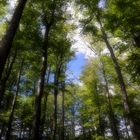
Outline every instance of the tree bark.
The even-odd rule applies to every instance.
[[[21,123],[20,127],[19,138],[22,139],[22,135],[23,127],[23,123]]]
[[[104,140],[105,140],[105,136],[104,129],[102,126],[102,122],[101,111],[101,106],[99,96],[97,84],[97,81],[95,84],[95,88],[96,90],[94,95],[95,97],[94,96],[97,107],[98,112],[99,126],[99,134],[104,137]]]
[[[56,71],[54,81],[54,87],[55,85],[54,90],[54,119],[53,130],[54,128],[53,140],[56,140],[57,132],[57,98],[59,90],[59,79],[61,67],[58,63],[56,66]]]
[[[123,102],[125,114],[126,119],[127,118],[131,128],[132,133],[134,137],[134,139],[139,140],[140,138],[140,131],[134,122],[134,120],[131,116],[131,113],[128,100],[128,94],[126,90],[126,86],[122,75],[121,69],[118,62],[113,50],[111,44],[110,46],[110,41],[109,43],[107,35],[102,25],[101,21],[99,17],[97,17],[97,20],[100,25],[103,38],[105,43],[107,47],[110,52],[111,58],[114,64],[114,66],[116,73],[117,74],[120,86],[122,92]]]
[[[56,140],[57,130],[57,94],[55,92],[54,97],[54,118],[53,131],[54,131],[53,136],[53,140]]]
[[[47,90],[47,92],[44,96],[44,101],[43,108],[43,112],[41,122],[41,126],[40,137],[43,138],[43,134],[45,125],[47,110],[47,106],[48,94],[49,96],[48,92]],[[46,84],[48,85],[49,82],[51,69],[49,68],[48,67],[47,80]]]
[[[75,131],[76,123],[75,125],[76,119],[76,110],[74,104],[71,109],[71,115],[72,113],[71,120],[71,134],[72,134],[71,138],[74,139],[75,139]],[[84,133],[85,131],[83,131],[83,133],[84,137],[86,134]],[[84,130],[84,126],[83,125],[83,130]],[[74,93],[75,95],[75,90]],[[73,98],[74,100],[74,97]]]
[[[102,64],[103,77],[104,77],[106,91],[107,95],[108,103],[109,119],[110,121],[111,129],[113,136],[113,140],[120,140],[119,135],[118,128],[117,128],[115,116],[112,108],[111,98],[108,86],[108,82],[106,76],[106,72],[105,71],[103,62],[101,62]]]
[[[65,97],[65,82],[63,82],[62,85],[62,127],[61,140],[65,140],[65,128],[64,124],[65,120],[65,101],[64,103]]]
[[[34,116],[33,129],[32,140],[40,140],[40,128],[41,118],[40,120],[41,114],[41,103],[44,90],[45,78],[47,67],[47,63],[48,47],[49,31],[50,27],[49,29],[49,26],[46,26],[45,39],[44,38],[43,49],[43,56],[42,61],[43,59],[42,65],[40,77],[38,83],[37,91],[35,97],[35,109]]]
[[[41,72],[38,84],[37,91],[35,97],[35,109],[34,116],[33,127],[32,140],[41,140],[40,133],[41,114],[41,106],[42,98],[44,90],[45,78],[47,68],[48,54],[48,49],[49,33],[51,28],[54,23],[55,13],[55,7],[56,5],[55,0],[53,0],[53,6],[51,14],[51,18],[49,22],[46,21],[47,19],[46,13],[45,12],[43,16],[43,20],[46,30],[45,28],[46,32],[45,30],[45,36],[43,45],[42,64]]]
[[[0,135],[0,139],[1,139],[4,133],[5,128],[5,124],[2,124],[1,128],[0,129],[1,130]]]
[[[7,66],[5,74],[1,79],[0,82],[0,110],[2,106],[2,103],[5,91],[6,87],[7,80],[8,80],[12,70],[13,65],[15,61],[17,54],[17,48],[10,64],[8,65],[10,66]]]
[[[18,76],[17,83],[17,87],[15,95],[13,100],[11,112],[9,117],[8,126],[6,134],[6,136],[5,140],[10,140],[11,129],[12,127],[12,123],[14,115],[14,113],[16,105],[16,101],[18,94],[20,86],[20,81],[23,64],[23,60],[21,63],[21,64]]]
[[[0,79],[1,79],[5,64],[6,64],[6,61],[11,49],[13,40],[14,40],[15,35],[19,26],[20,21],[24,8],[26,4],[27,0],[19,0],[19,2],[16,8],[15,9],[14,13],[8,28],[4,36],[1,41],[0,48]]]
[[[28,136],[28,140],[31,140],[31,135],[32,129],[32,125],[30,125],[29,128]]]

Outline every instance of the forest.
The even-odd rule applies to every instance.
[[[0,0],[0,140],[140,140],[140,48],[140,0]],[[75,59],[77,52],[73,47],[76,41],[74,38],[78,34],[83,38],[78,40],[85,43],[85,48],[90,50],[93,55],[87,58],[85,65],[79,69],[81,75],[77,75],[78,82],[71,77],[68,71],[70,62]],[[81,49],[79,44],[78,49]]]

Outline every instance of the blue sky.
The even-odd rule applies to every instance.
[[[68,63],[68,70],[67,71],[68,79],[73,79],[74,81],[78,81],[78,79],[84,66],[85,66],[87,60],[86,59],[84,54],[82,53],[76,53],[75,57]]]

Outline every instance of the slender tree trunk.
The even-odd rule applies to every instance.
[[[8,28],[4,36],[1,41],[0,48],[0,79],[1,79],[4,68],[6,61],[11,49],[13,40],[14,40],[15,35],[19,26],[20,21],[24,8],[26,4],[27,0],[19,0],[19,2],[16,8],[15,9],[14,13]]]
[[[31,138],[32,126],[29,126],[29,132],[28,139],[30,140]]]
[[[45,78],[47,68],[48,47],[49,35],[50,29],[52,26],[54,22],[55,14],[56,3],[55,0],[53,0],[52,12],[51,13],[51,18],[49,22],[46,22],[47,18],[46,13],[44,13],[43,21],[45,24],[45,28],[46,28],[44,41],[43,46],[43,59],[40,77],[39,80],[37,90],[35,97],[35,109],[34,116],[33,127],[32,140],[41,140],[40,133],[40,128],[41,118],[40,120],[41,114],[41,106],[42,98],[44,90]]]
[[[98,117],[99,121],[99,129],[100,131],[99,130],[100,135],[104,137],[105,140],[105,138],[104,131],[102,127],[102,122],[101,111],[100,107],[99,96],[97,88],[97,84],[96,82],[95,87],[96,90],[95,95],[96,103],[98,111],[98,113],[99,119]]]
[[[22,139],[24,140],[26,133],[26,127],[24,125],[23,130],[23,135]]]
[[[114,64],[115,70],[116,70],[116,74],[117,74],[120,86],[122,92],[123,102],[125,114],[126,118],[127,118],[131,128],[132,133],[135,139],[138,140],[140,139],[140,131],[134,122],[134,120],[131,116],[131,113],[128,100],[128,95],[126,90],[126,86],[122,75],[121,69],[118,62],[113,50],[111,46],[106,33],[103,27],[99,17],[97,17],[98,22],[100,25],[103,38],[107,47],[110,52],[111,58]]]
[[[33,129],[33,138],[31,139],[35,140],[39,140],[40,139],[39,134],[40,136],[39,130],[40,132],[40,124],[41,110],[41,102],[44,89],[45,77],[46,72],[46,68],[47,62],[45,62],[47,61],[43,62],[43,68],[42,66],[41,76],[39,82],[39,84],[37,88],[37,92],[35,96],[35,112],[34,116]]]
[[[53,140],[56,140],[57,132],[57,95],[55,91],[54,98],[54,119],[53,130],[54,128]]]
[[[40,137],[43,138],[43,134],[45,125],[46,118],[47,108],[47,104],[48,94],[48,90],[47,92],[44,96],[44,100],[43,111],[42,117],[41,121],[42,119],[41,123],[42,125],[41,126]],[[48,69],[47,80],[46,84],[48,85],[49,82],[51,69],[49,67]]]
[[[0,139],[1,139],[4,133],[5,125],[3,124],[2,123],[0,135]]]
[[[15,61],[17,54],[17,48],[15,52],[15,53],[12,59],[11,64],[9,61],[10,65],[9,63],[6,69],[5,75],[1,78],[0,83],[0,110],[2,105],[3,104],[1,104],[3,100],[4,95],[6,87],[7,80],[8,80],[12,70],[13,65]]]
[[[106,93],[107,93],[108,105],[109,117],[111,128],[113,135],[113,140],[120,140],[119,135],[118,129],[117,128],[115,116],[112,108],[111,98],[108,86],[108,82],[106,76],[106,72],[105,71],[103,62],[101,62],[102,64],[103,75],[105,83]]]
[[[23,127],[23,123],[21,123],[20,129],[19,138],[22,139],[22,133]]]
[[[22,60],[21,64],[18,76],[17,83],[17,87],[15,95],[13,100],[11,112],[9,118],[8,125],[7,129],[6,136],[5,140],[10,140],[11,129],[12,127],[12,123],[14,115],[14,113],[16,105],[16,101],[18,94],[20,86],[19,83],[20,85],[20,79],[23,65],[23,61]]]
[[[56,140],[57,132],[57,98],[59,90],[59,80],[61,68],[61,61],[59,64],[59,61],[56,65],[56,69],[54,81],[54,87],[55,85],[54,90],[54,122],[53,127],[54,131],[53,140]]]
[[[64,105],[65,97],[65,81],[62,86],[62,127],[61,140],[65,140],[65,128],[64,124],[65,118],[65,103]]]
[[[53,140],[56,140],[57,130],[57,102],[58,88],[58,69],[56,65],[56,71],[54,81],[54,87],[55,85],[54,92],[54,119],[53,130],[54,128]]]
[[[41,117],[40,119],[41,115],[41,106],[42,98],[44,90],[45,78],[47,67],[47,62],[48,48],[48,44],[49,34],[50,26],[49,25],[47,26],[46,24],[45,40],[44,38],[43,49],[43,57],[42,61],[43,59],[42,65],[40,77],[38,82],[37,91],[35,97],[35,107],[34,118],[33,127],[32,140],[40,140],[40,129]]]
[[[47,101],[48,95],[45,95],[43,102],[44,102],[43,105],[42,109],[43,107],[42,111],[43,109],[42,113],[41,124],[40,136],[42,140],[43,138],[43,134],[45,125],[46,115]]]
[[[73,106],[71,110],[71,115],[72,113],[71,120],[71,125],[72,123],[71,130],[72,128],[71,132],[72,130],[72,137],[71,135],[72,139],[75,139],[75,124],[76,118],[75,120],[76,116],[75,118],[76,109],[75,111],[75,106]],[[84,134],[85,131],[83,131],[83,132],[84,135],[85,133]],[[84,130],[84,127],[83,125],[83,129]],[[75,93],[75,92],[74,91],[74,93]]]

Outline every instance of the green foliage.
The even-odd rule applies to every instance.
[[[29,1],[25,8],[21,19],[19,28],[14,39],[13,46],[6,64],[3,79],[2,87],[4,87],[4,98],[2,102],[2,110],[0,107],[0,138],[5,137],[5,133],[9,124],[9,117],[11,114],[12,103],[17,89],[17,74],[22,60],[24,60],[24,64],[21,75],[18,94],[12,122],[11,121],[12,131],[11,135],[15,134],[22,139],[23,137],[30,139],[35,110],[35,96],[39,82],[40,73],[42,69],[42,54],[44,54],[44,47],[48,47],[47,62],[47,68],[45,78],[45,83],[43,96],[41,102],[41,116],[40,133],[44,139],[52,139],[54,128],[54,90],[58,87],[57,110],[57,134],[60,140],[61,139],[63,130],[62,118],[63,110],[64,108],[64,134],[65,139],[74,140],[94,140],[113,139],[113,134],[111,130],[111,123],[109,115],[110,110],[109,105],[109,99],[107,89],[109,90],[111,106],[119,133],[121,139],[128,139],[126,129],[129,125],[125,123],[122,97],[119,82],[114,67],[115,66],[110,57],[108,52],[105,47],[104,37],[101,26],[104,30],[116,56],[122,72],[128,94],[129,104],[131,111],[131,115],[139,129],[140,123],[140,100],[139,89],[140,77],[140,53],[138,46],[136,48],[136,38],[140,36],[140,1],[138,0],[133,1],[127,0],[109,0],[103,1],[105,5],[99,6],[100,0],[76,0],[76,5],[79,13],[75,16],[81,16],[78,23],[78,28],[82,28],[82,33],[90,45],[90,49],[96,54],[92,58],[88,59],[80,76],[80,84],[67,80],[67,67],[68,63],[73,57],[75,52],[71,50],[73,36],[68,35],[75,29],[69,18],[73,18],[74,16],[70,17],[67,11],[69,4],[71,7],[71,1],[65,0],[53,0],[49,1],[43,0],[36,0],[34,1]],[[10,13],[7,13],[8,1],[2,0],[0,3],[0,39],[4,34],[8,24],[2,19]],[[50,26],[50,31],[47,37],[48,46],[43,46],[45,38],[44,31],[49,28]],[[57,74],[58,67],[61,70],[58,78],[58,85],[55,85],[54,79]],[[16,58],[11,68],[10,67],[16,51],[17,53]],[[64,106],[63,103],[63,94],[64,92]],[[74,19],[75,23],[78,19]]]
[[[127,67],[127,71],[128,69],[132,76],[132,78],[136,83],[136,81],[139,82],[140,78],[139,80],[140,76],[140,64],[139,66],[140,60],[140,54],[138,50],[134,50],[128,57],[128,63],[126,67]]]
[[[113,31],[115,35],[120,37],[122,38],[129,39],[134,38],[138,36],[139,36],[139,32],[140,28],[139,24],[140,20],[139,14],[140,4],[139,0],[134,1],[124,0],[125,1],[117,0],[119,1],[108,0],[106,6],[106,14],[105,18],[107,18],[106,23],[107,21],[107,28],[111,29],[112,33]]]

